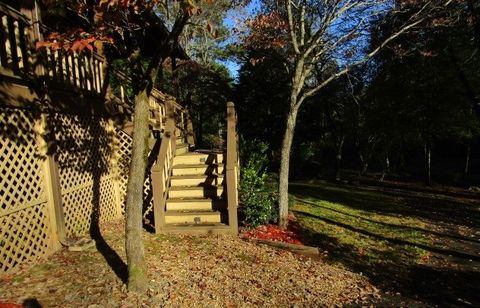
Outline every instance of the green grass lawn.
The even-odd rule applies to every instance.
[[[290,183],[290,193],[296,198],[291,208],[297,219],[296,223],[307,244],[318,247],[326,260],[364,274],[376,285],[385,291],[399,292],[413,302],[403,306],[417,306],[420,300],[422,307],[426,303],[443,306],[456,306],[466,304],[472,306],[479,306],[480,274],[480,212],[478,196],[468,193],[452,192],[447,189],[434,189],[420,185],[403,185],[408,183],[371,183],[367,185],[353,185],[321,181]],[[378,306],[402,305],[388,300]]]
[[[300,227],[307,243],[321,248],[326,258],[332,261],[354,269],[382,282],[390,280],[395,277],[399,279],[408,274],[409,268],[416,264],[420,264],[429,258],[429,252],[421,248],[432,244],[428,230],[429,227],[422,217],[418,217],[414,215],[405,215],[403,208],[407,207],[404,199],[374,191],[367,191],[351,186],[322,182],[311,183],[291,183],[289,192],[296,197],[295,205],[291,209],[297,218]]]

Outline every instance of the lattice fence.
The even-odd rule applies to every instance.
[[[3,108],[0,111],[0,242],[0,273],[12,270],[22,263],[27,262],[46,255],[52,250],[51,232],[47,204],[47,196],[45,190],[44,163],[40,156],[36,145],[35,120],[34,113],[17,109]]]
[[[125,198],[127,190],[128,175],[130,162],[131,153],[132,145],[132,138],[127,134],[121,130],[117,130],[118,143],[119,155],[118,159],[119,181],[120,197],[122,205],[122,215],[125,211]],[[147,217],[153,210],[153,200],[152,195],[151,180],[150,175],[148,172],[144,185],[144,212],[143,217]]]
[[[55,134],[57,146],[58,164],[60,182],[67,236],[76,236],[88,232],[93,218],[105,221],[121,218],[121,212],[115,201],[115,188],[113,183],[116,176],[116,171],[112,166],[115,159],[114,155],[116,151],[115,132],[109,125],[107,121],[91,117],[82,117],[75,115],[54,114]]]
[[[45,256],[53,252],[58,245],[52,224],[55,224],[54,209],[53,190],[49,189],[55,182],[47,161],[46,152],[56,153],[58,174],[58,183],[65,220],[65,229],[68,237],[88,234],[93,219],[104,222],[122,217],[121,202],[122,180],[121,159],[129,156],[130,148],[122,148],[121,135],[117,133],[112,122],[99,118],[53,113],[46,115],[48,126],[39,129],[42,115],[31,111],[3,107],[0,112],[0,274],[14,270],[20,265]]]

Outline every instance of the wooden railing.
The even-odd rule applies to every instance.
[[[237,219],[238,197],[239,171],[238,135],[236,130],[237,118],[235,107],[233,102],[227,102],[227,130],[226,173],[226,185],[227,197],[228,215],[229,225],[235,235],[238,233],[238,223]]]
[[[77,53],[60,50],[53,51],[49,49],[40,51],[35,51],[35,43],[43,38],[43,32],[48,32],[47,27],[31,20],[27,15],[7,5],[0,2],[0,75],[14,77],[11,82],[19,82],[26,84],[26,80],[21,80],[27,76],[34,78],[47,77],[49,86],[58,90],[79,91],[85,94],[95,95],[101,98],[105,98],[105,91],[109,92],[110,98],[127,105],[133,105],[128,99],[124,85],[131,82],[127,75],[110,67],[110,73],[122,81],[117,88],[108,90],[104,87],[107,68],[106,58],[95,52],[87,52]],[[150,98],[150,125],[153,130],[161,131],[165,129],[166,106],[164,102],[168,100],[173,101],[173,106],[179,120],[177,122],[178,128],[186,135],[193,135],[193,131],[188,134],[188,115],[186,110],[171,97],[159,91],[154,89]],[[190,137],[189,144],[193,146],[194,142]],[[28,11],[30,15],[34,17],[34,13]]]
[[[176,149],[176,133],[175,108],[172,102],[167,102],[166,107],[167,114],[166,118],[165,129],[156,163],[153,167],[151,176],[152,182],[154,209],[155,231],[157,233],[162,233],[162,228],[165,224],[165,218],[166,202],[169,190],[172,171],[172,167]]]
[[[18,11],[0,2],[0,16],[1,20],[0,27],[0,66],[8,71],[17,72],[23,69],[29,69],[30,65],[30,59],[28,50],[32,46],[28,46],[28,40],[26,38],[30,37],[29,32],[31,28],[30,18],[28,18]]]

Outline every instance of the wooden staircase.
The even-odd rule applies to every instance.
[[[223,151],[194,151],[185,134],[189,130],[183,130],[173,123],[175,117],[166,120],[165,132],[156,164],[152,170],[152,183],[154,203],[155,228],[157,233],[208,234],[236,234],[238,230],[237,215],[238,197],[237,193],[238,173],[238,156],[235,131],[230,131],[231,147]],[[236,123],[236,119],[233,104],[229,103],[228,108],[230,116],[226,120]],[[231,167],[227,169],[229,156]],[[234,130],[236,125],[229,125]],[[175,140],[168,136],[176,136]]]

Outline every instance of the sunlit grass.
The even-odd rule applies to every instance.
[[[418,263],[429,255],[422,247],[432,244],[428,233],[428,225],[420,218],[408,215],[403,215],[402,211],[406,206],[401,198],[397,198],[373,191],[363,191],[351,186],[345,186],[324,182],[291,184],[290,192],[297,198],[292,209],[308,243],[319,247],[325,252],[325,256],[329,259],[366,272],[381,271],[386,267],[389,273],[400,274],[407,266]]]

